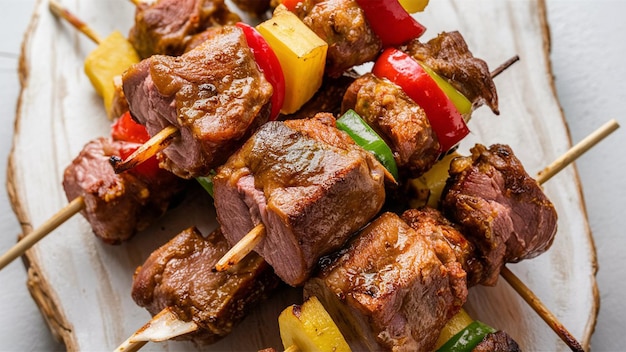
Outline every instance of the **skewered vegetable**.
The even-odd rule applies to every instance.
[[[314,95],[321,85],[324,74],[328,44],[311,31],[300,19],[283,6],[279,6],[275,11],[273,17],[257,26],[258,31],[263,35],[278,57],[285,79],[285,97],[281,113],[287,114],[295,112]]]
[[[323,306],[316,297],[312,296],[301,305],[293,305],[285,309],[278,318],[281,338],[286,349],[295,346],[301,351],[305,352],[324,351],[347,352],[351,350],[337,326]]]
[[[418,62],[399,50],[391,48],[384,51],[376,62],[372,71],[376,76],[388,79],[398,85],[424,110],[429,121],[438,138],[440,145],[440,152],[445,152],[453,147],[468,134],[469,130],[461,114],[452,101]]]
[[[84,68],[85,72],[97,93],[102,96],[107,114],[111,119],[114,118],[110,112],[115,94],[114,77],[123,74],[131,65],[139,62],[140,58],[133,47],[120,32],[115,31],[103,40],[86,58],[84,64]]]

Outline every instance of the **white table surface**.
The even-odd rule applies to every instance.
[[[574,142],[578,141],[611,118],[616,118],[623,126],[626,120],[623,116],[626,92],[626,0],[547,0],[552,39],[551,56],[558,94]],[[625,157],[619,150],[626,149],[625,128],[619,130],[576,162],[583,187],[590,225],[594,235],[599,264],[598,281],[601,299],[598,321],[592,340],[592,349],[598,351],[626,351],[626,308],[624,292],[626,288],[626,242],[626,184],[623,180],[626,169]],[[17,260],[0,272],[0,351],[40,351],[63,350],[63,346],[54,341],[26,287],[26,272],[21,262]],[[6,161],[10,150],[14,119],[19,87],[17,68],[20,46],[34,7],[35,0],[1,0],[0,5],[0,33],[5,33],[0,43],[0,127],[0,177],[6,182]],[[5,187],[0,187],[0,252],[6,251],[15,241],[20,228],[9,204]]]

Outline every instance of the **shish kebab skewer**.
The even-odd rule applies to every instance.
[[[160,140],[160,137],[164,137],[162,135],[157,137],[156,136],[155,140]],[[165,145],[165,143],[164,143],[160,145]],[[165,130],[168,131],[168,129]],[[171,130],[170,128],[169,130]]]
[[[162,313],[155,315],[153,319],[119,347],[118,351],[127,350],[127,348],[137,348],[144,345],[146,341],[161,341],[195,331],[201,327],[191,321],[186,323],[182,321],[170,310],[164,309]],[[554,175],[574,160],[607,136],[619,126],[613,119],[573,147],[538,174],[545,176],[537,178],[543,183],[547,181],[550,177],[544,175]],[[520,292],[518,288],[519,284],[514,287],[527,302],[536,310],[542,310],[545,314],[540,314],[545,321],[552,327],[557,326],[559,330],[555,330],[564,341],[574,350],[581,350],[579,345],[558,320],[541,302],[530,290],[526,289]],[[503,276],[509,281],[510,277],[508,270],[504,269]],[[171,322],[173,327],[167,327]]]
[[[174,131],[176,129],[169,127],[165,128],[165,133],[155,136],[152,143],[148,143],[148,144],[142,147],[142,149],[155,150],[160,148],[154,145],[165,146],[171,140],[170,136],[168,132]],[[17,250],[10,255],[14,258],[19,254],[19,252],[24,250],[31,246],[39,239],[44,236],[46,232],[50,230],[47,226],[42,232],[36,231],[32,234],[39,237],[31,237],[32,240],[29,245],[29,241],[24,241],[20,246],[21,249],[15,249]],[[68,207],[69,214],[65,212],[61,212],[57,215],[60,217],[63,216],[71,216],[70,213],[74,213],[81,210],[80,206]],[[494,76],[505,68],[511,63],[517,59],[516,57],[506,63],[502,66],[494,71]],[[60,11],[63,13],[66,13],[67,11]],[[60,10],[57,7],[57,12],[59,12]],[[53,6],[54,2],[50,4]],[[146,160],[147,158],[141,158]],[[57,224],[55,227],[59,225]],[[7,259],[10,261],[11,259]]]
[[[175,176],[159,167],[156,158],[125,174],[115,174],[109,164],[109,158],[113,155],[125,156],[130,154],[149,138],[143,127],[133,122],[128,115],[120,117],[112,126],[110,137],[101,137],[88,142],[63,172],[63,187],[69,203],[38,228],[27,234],[8,251],[0,257],[0,269],[7,265],[60,225],[78,212],[82,212],[97,237],[107,244],[117,244],[127,240],[139,231],[145,228],[173,205],[186,188],[186,181]],[[118,221],[121,216],[125,217],[123,222]]]
[[[74,202],[54,216],[51,222],[36,230],[32,233],[2,258],[2,266],[7,264],[21,254],[44,236],[62,223],[66,219],[70,217],[84,208],[83,199],[78,197]],[[86,25],[66,10],[60,7],[58,3],[51,1],[50,6],[52,11],[57,14],[61,14],[65,18],[80,29],[85,30]],[[142,150],[155,148],[155,145],[160,145],[161,148],[171,140],[168,132],[176,129],[168,127],[164,129],[165,133],[155,136],[152,142],[142,147]],[[87,33],[94,33],[92,29],[87,29]],[[149,158],[147,157],[141,159],[144,160]],[[97,39],[97,36],[91,35]]]

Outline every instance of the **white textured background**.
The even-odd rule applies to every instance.
[[[626,122],[623,117],[626,98],[626,0],[547,0],[552,37],[552,62],[559,98],[568,122],[572,139],[575,143],[611,118],[616,118],[623,126]],[[626,351],[626,308],[624,304],[626,285],[626,233],[626,184],[623,180],[626,169],[625,157],[621,150],[626,149],[625,126],[578,160],[577,167],[581,178],[590,224],[595,238],[600,268],[597,276],[601,297],[600,310],[596,331],[592,339],[592,349],[596,351]],[[26,274],[21,262],[16,261],[0,272],[0,351],[42,351],[63,350],[62,346],[54,342],[26,288]],[[17,68],[20,45],[34,6],[34,0],[0,0],[0,7],[0,76],[0,177],[3,185],[6,178],[6,160],[10,150],[14,116],[19,89]],[[0,186],[0,252],[6,251],[15,241],[19,227],[8,201],[5,188]]]

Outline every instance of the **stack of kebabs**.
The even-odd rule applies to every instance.
[[[446,132],[427,112],[438,107],[466,122],[472,110],[485,103],[497,114],[497,94],[485,62],[472,56],[459,32],[443,33],[425,44],[414,38],[382,52],[387,61],[378,58],[373,72],[356,78],[350,70],[353,66],[372,61],[389,45],[369,27],[371,20],[359,0],[298,1],[289,8],[328,45],[323,89],[299,104],[309,115],[305,117],[286,114],[275,120],[275,95],[282,90],[263,65],[246,27],[237,25],[221,1],[189,1],[176,9],[214,9],[209,17],[185,14],[190,21],[176,24],[184,34],[174,39],[149,27],[140,27],[140,22],[166,16],[171,7],[166,0],[138,6],[137,25],[131,32],[131,41],[145,59],[125,71],[121,85],[131,116],[153,135],[173,126],[174,131],[156,154],[160,167],[169,173],[147,168],[116,174],[106,164],[111,156],[126,160],[137,141],[102,139],[89,143],[67,170],[64,184],[69,199],[84,197],[84,214],[98,235],[108,242],[121,242],[145,226],[146,219],[164,212],[173,196],[180,192],[182,180],[174,178],[211,178],[220,229],[204,239],[195,229],[186,230],[154,253],[136,273],[132,297],[154,314],[171,307],[182,321],[193,321],[199,329],[183,337],[212,342],[228,333],[250,305],[271,293],[281,280],[292,286],[304,286],[306,296],[318,296],[352,346],[372,349],[431,350],[443,326],[464,304],[470,285],[494,285],[503,264],[533,257],[548,249],[556,232],[556,212],[536,182],[529,177],[508,146],[474,147],[471,157],[455,159],[442,201],[442,212],[429,208],[408,210],[400,215],[382,211],[393,193],[410,177],[420,176],[456,145],[467,127],[457,126]],[[410,59],[442,79],[470,103],[462,112],[450,98],[427,108],[393,76],[393,60]],[[364,149],[349,135],[357,129],[337,129],[338,110],[343,114],[357,113],[390,149],[399,172],[393,176],[385,161]],[[259,225],[264,230],[252,253],[223,273],[211,270],[230,247]],[[114,222],[101,221],[113,210],[133,218],[122,232]],[[137,46],[139,36],[153,38]],[[179,56],[152,55],[161,51]],[[350,18],[356,28],[342,24]],[[109,233],[125,233],[113,239]]]

